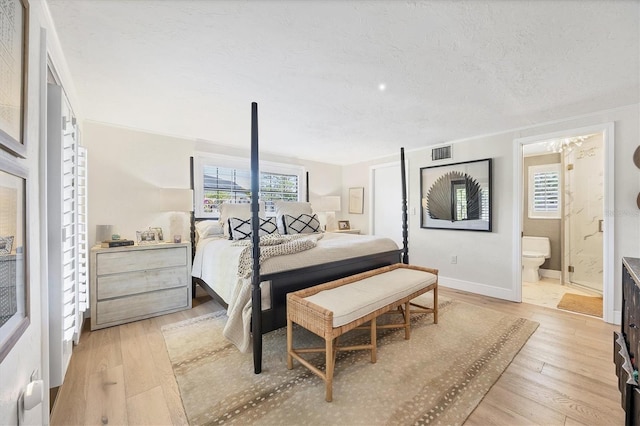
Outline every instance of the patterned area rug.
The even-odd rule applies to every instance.
[[[570,293],[565,293],[557,306],[558,309],[566,310],[602,318],[603,314],[603,297],[598,297],[586,296]]]
[[[324,402],[324,381],[296,362],[292,370],[286,369],[286,329],[280,329],[265,335],[263,342],[263,374],[253,374],[252,354],[242,354],[221,335],[226,317],[224,312],[217,312],[163,327],[163,332],[189,424],[278,424],[282,425],[303,424],[367,424],[462,424],[502,373],[538,326],[535,322],[453,300],[440,298],[439,324],[433,325],[431,314],[413,315],[411,340],[404,340],[403,330],[379,330],[377,363],[371,364],[369,351],[339,352],[336,361],[333,390],[333,403]],[[322,345],[323,341],[300,327],[294,330],[295,346],[305,341],[314,346]],[[355,330],[341,337],[341,344],[368,340],[368,331]],[[324,354],[314,354],[313,362],[320,367],[324,364]],[[400,317],[387,315],[383,318]]]

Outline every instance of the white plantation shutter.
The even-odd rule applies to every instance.
[[[560,164],[548,164],[550,165],[529,166],[529,218],[560,218],[560,199],[561,195],[560,186]]]
[[[49,298],[49,358],[50,386],[55,387],[61,385],[71,357],[74,343],[78,343],[83,320],[83,313],[87,308],[87,275],[88,249],[87,245],[86,152],[79,144],[78,126],[72,110],[60,86],[49,84],[47,90],[47,252]]]
[[[76,230],[77,236],[77,285],[75,305],[76,325],[75,343],[78,343],[83,319],[83,314],[88,308],[88,260],[89,250],[87,238],[87,226],[88,222],[87,213],[88,209],[87,190],[87,152],[84,147],[78,146],[77,157],[77,169],[76,182],[77,186],[76,190],[77,214]]]

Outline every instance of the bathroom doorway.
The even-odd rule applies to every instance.
[[[612,254],[613,217],[604,217],[608,205],[613,205],[613,151],[609,145],[613,143],[613,124],[598,127],[586,128],[556,134],[518,140],[518,154],[521,161],[516,161],[519,175],[520,227],[520,236],[548,237],[550,244],[550,256],[539,266],[539,282],[521,282],[521,301],[549,307],[575,310],[572,305],[583,300],[602,309],[601,313],[590,315],[600,316],[606,321],[613,322],[613,275]],[[521,254],[519,268],[521,273],[523,264],[531,265],[531,259],[524,259],[524,242],[521,238],[518,245]],[[532,211],[532,203],[548,211]],[[513,274],[519,278],[534,276],[527,270],[527,274]],[[577,296],[564,297],[572,303],[567,304],[563,298],[566,293]],[[557,199],[553,190],[557,184]]]

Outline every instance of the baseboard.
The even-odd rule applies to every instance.
[[[613,324],[617,325],[621,325],[621,321],[622,311],[613,310]]]
[[[447,277],[439,276],[438,281],[439,286],[468,292],[511,301],[515,301],[513,289],[500,288],[480,283],[461,280]]]
[[[539,269],[540,274],[543,278],[544,277],[561,280],[562,276],[561,271],[557,270]]]

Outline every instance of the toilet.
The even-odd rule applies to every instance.
[[[538,282],[540,278],[539,273],[539,268],[545,261],[545,259],[550,258],[550,240],[546,237],[542,237],[522,236],[522,280],[529,282]]]

